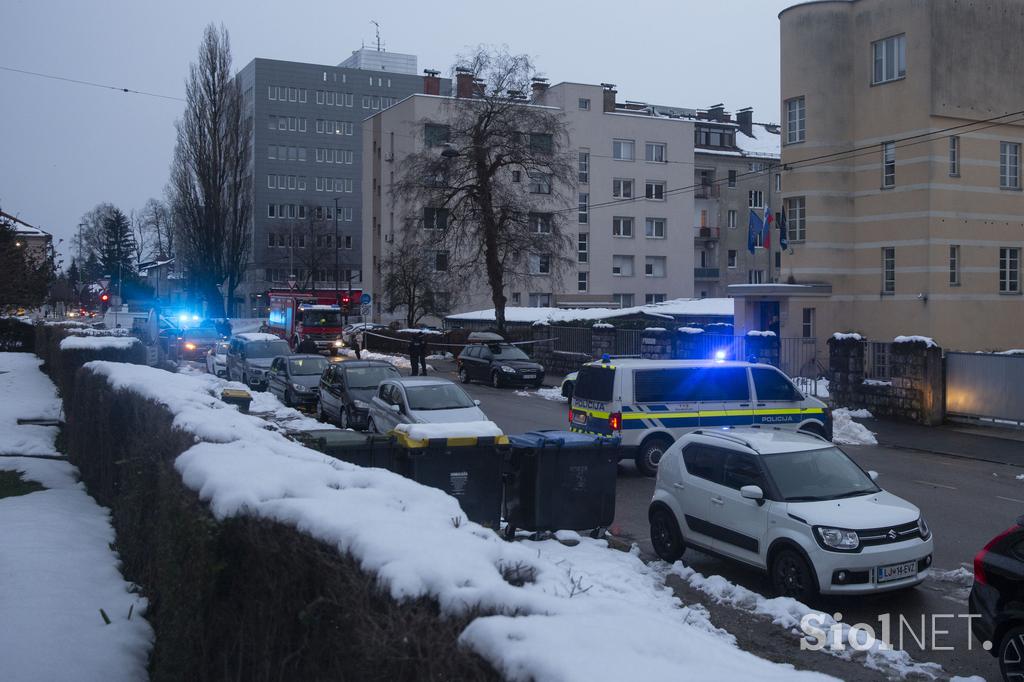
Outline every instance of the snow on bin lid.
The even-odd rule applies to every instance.
[[[551,447],[555,446],[573,448],[591,447],[596,445],[611,446],[618,445],[620,439],[616,437],[603,437],[598,435],[586,434],[568,431],[551,430],[549,431],[533,431],[523,434],[512,435],[508,438],[513,447]]]
[[[435,439],[457,439],[500,438],[506,440],[501,429],[493,421],[477,421],[473,422],[399,424],[395,427],[395,431],[405,437],[407,446],[413,445],[412,441],[421,441],[420,447],[426,445],[425,441]],[[461,443],[450,443],[456,445]]]
[[[499,334],[491,332],[471,332],[468,337],[469,342],[500,342],[504,341],[504,337]]]

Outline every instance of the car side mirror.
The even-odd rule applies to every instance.
[[[478,399],[474,399],[473,402],[475,406],[479,406],[481,403],[482,402]]]
[[[762,488],[756,485],[741,486],[740,493],[743,498],[753,500],[757,502],[759,506],[764,504],[764,494]]]
[[[389,404],[389,408],[394,412],[398,413],[401,412],[401,408],[399,405],[395,404]]]
[[[879,476],[878,472],[873,470],[870,470],[867,472],[872,481],[876,481]]]

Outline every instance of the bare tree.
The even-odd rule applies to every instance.
[[[287,250],[278,254],[275,261],[279,266],[288,268],[290,274],[295,276],[297,290],[312,290],[316,288],[317,283],[334,282],[335,248],[339,245],[334,245],[335,223],[327,218],[322,208],[309,205],[301,207],[300,215],[305,217],[293,219],[285,223],[287,230]]]
[[[449,270],[467,281],[482,274],[490,290],[499,331],[505,328],[506,287],[534,275],[549,273],[554,280],[568,264],[571,239],[565,228],[577,177],[567,151],[568,137],[563,117],[554,110],[528,104],[522,94],[528,91],[535,71],[528,57],[480,46],[474,54],[460,59],[456,72],[471,73],[477,78],[474,97],[453,98],[447,102],[443,121],[423,121],[419,127],[425,138],[422,150],[404,160],[402,171],[396,180],[394,195],[405,208],[404,229],[429,233],[437,247],[450,253]]]
[[[404,309],[407,327],[414,327],[426,315],[442,316],[450,311],[452,301],[448,268],[449,254],[445,251],[431,250],[411,233],[407,233],[399,244],[388,253],[382,265],[385,308],[389,314]]]
[[[80,255],[83,262],[92,257],[99,259],[105,247],[106,238],[105,225],[118,209],[108,201],[97,205],[81,217],[79,230],[71,239],[73,253],[76,257]]]
[[[136,216],[146,236],[146,241],[151,245],[150,252],[151,257],[158,258],[174,258],[174,243],[170,212],[166,203],[160,199],[150,198]]]
[[[205,30],[197,62],[192,64],[186,86],[186,109],[177,124],[177,140],[169,185],[169,192],[179,256],[193,281],[206,298],[208,316],[224,317],[224,302],[219,289],[223,283],[229,301],[233,301],[235,290],[243,277],[251,243],[251,184],[249,178],[252,120],[245,115],[240,84],[233,76],[228,31],[222,27],[218,30],[211,24]]]
[[[137,271],[140,266],[149,259],[151,246],[150,234],[143,221],[139,212],[132,210],[129,215],[129,222],[131,227],[132,239],[132,253]]]

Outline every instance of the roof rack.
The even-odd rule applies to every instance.
[[[691,432],[694,435],[700,435],[720,438],[740,444],[756,452],[759,452],[750,442],[737,436],[719,431],[707,431],[702,429],[698,429]]]

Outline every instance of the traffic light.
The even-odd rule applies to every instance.
[[[350,304],[351,300],[348,294],[344,294],[341,296],[341,300],[342,306],[343,306],[347,308]]]
[[[101,302],[105,303],[109,302],[110,298],[109,293],[105,292],[101,294],[100,299]]]

